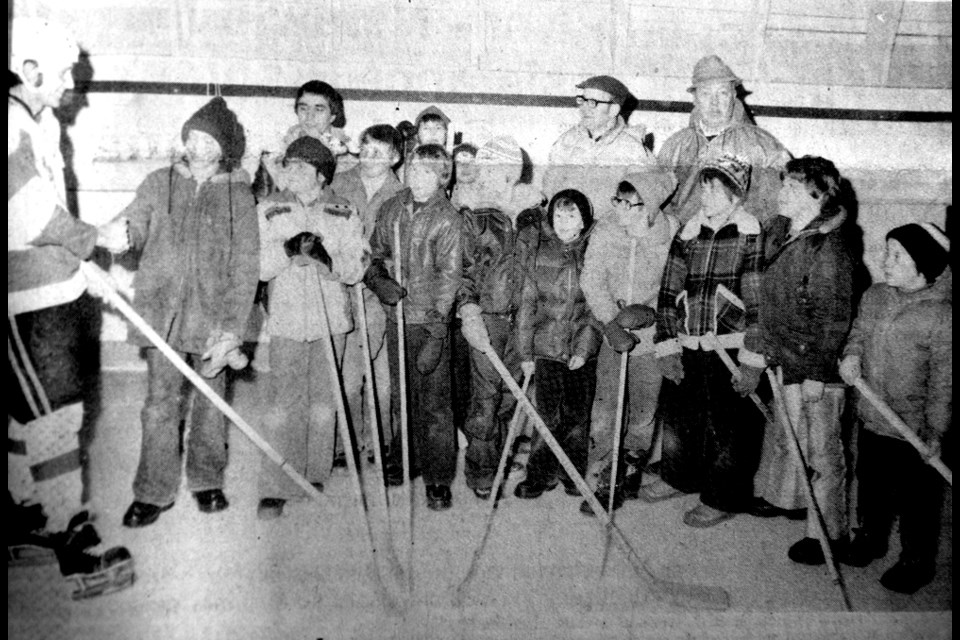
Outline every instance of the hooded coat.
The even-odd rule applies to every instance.
[[[905,292],[883,283],[872,285],[863,296],[858,314],[843,352],[844,357],[859,355],[864,379],[897,414],[927,442],[940,439],[946,432],[952,420],[952,273],[948,270],[931,285],[914,292]],[[870,404],[858,395],[857,412],[867,429],[880,435],[903,439]]]
[[[738,98],[734,103],[731,123],[719,134],[709,140],[701,130],[699,110],[694,106],[688,126],[669,137],[664,143],[658,155],[658,160],[661,165],[674,171],[679,184],[678,190],[666,210],[676,216],[683,225],[700,211],[700,185],[698,176],[706,160],[728,152],[749,162],[752,168],[750,184],[743,205],[747,212],[755,216],[761,223],[777,212],[777,197],[780,187],[780,173],[791,156],[787,150],[772,134],[750,122],[742,102]]]

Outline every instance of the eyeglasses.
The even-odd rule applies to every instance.
[[[638,208],[645,206],[643,202],[633,203],[629,202],[629,201],[616,196],[614,196],[610,199],[613,206],[617,206],[626,205],[627,209]]]
[[[586,104],[591,108],[595,108],[601,104],[614,104],[614,101],[606,101],[586,98],[581,95],[575,97],[576,106],[580,106]]]

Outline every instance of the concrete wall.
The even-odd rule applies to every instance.
[[[16,15],[47,15],[72,26],[90,56],[94,88],[71,128],[80,215],[93,222],[110,219],[131,197],[142,176],[178,153],[180,125],[207,96],[97,90],[97,82],[209,83],[211,96],[219,85],[290,88],[290,97],[227,97],[249,133],[247,167],[252,170],[260,150],[271,145],[293,121],[292,89],[312,77],[332,84],[361,99],[348,99],[346,131],[354,137],[368,124],[410,119],[426,105],[417,101],[423,92],[440,92],[439,104],[468,142],[481,143],[495,134],[514,135],[536,164],[543,164],[553,139],[578,119],[574,108],[501,105],[518,96],[571,96],[584,76],[608,72],[624,80],[650,110],[635,113],[631,122],[645,124],[658,145],[687,121],[673,104],[690,99],[686,92],[693,63],[704,54],[719,53],[744,79],[753,107],[783,107],[789,117],[758,117],[796,155],[812,153],[832,158],[852,180],[860,198],[868,263],[875,271],[886,229],[910,220],[944,221],[944,205],[952,202],[952,7],[949,2],[814,2],[809,0],[168,0],[15,1]],[[802,109],[863,110],[866,116],[837,120],[836,114],[818,112],[819,120]],[[107,323],[107,337],[123,337],[122,323]],[[121,268],[115,270],[122,283],[131,277]]]

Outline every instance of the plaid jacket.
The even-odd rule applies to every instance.
[[[712,350],[713,344],[700,338],[714,332],[725,349],[740,348],[740,362],[761,368],[766,364],[760,350],[759,307],[763,246],[761,229],[758,220],[739,207],[724,226],[715,231],[705,224],[705,218],[699,215],[690,220],[674,238],[665,267],[658,299],[657,326],[655,350],[658,357],[680,352],[681,348]]]

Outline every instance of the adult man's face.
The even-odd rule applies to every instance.
[[[56,108],[60,106],[66,91],[74,88],[73,69],[76,59],[69,60],[64,57],[58,59],[50,58],[39,62],[28,61],[24,66],[23,76],[26,90],[32,95],[35,102],[43,107]]]
[[[694,105],[698,109],[702,123],[707,129],[714,129],[723,127],[731,121],[736,93],[733,82],[726,80],[707,81],[696,86],[694,93]]]
[[[585,88],[577,97],[578,108],[581,118],[581,124],[590,132],[602,131],[610,127],[614,120],[620,112],[620,105],[613,101],[611,94],[595,88]]]
[[[319,134],[325,133],[329,130],[336,115],[333,111],[326,97],[317,94],[305,93],[297,100],[296,111],[300,125],[309,132]]]

